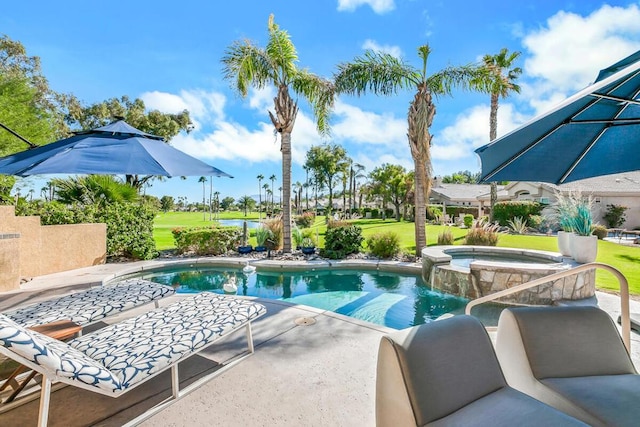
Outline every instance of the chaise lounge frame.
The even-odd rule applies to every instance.
[[[116,398],[135,388],[165,371],[171,369],[171,396],[127,423],[126,427],[136,425],[157,413],[210,380],[236,365],[247,357],[254,353],[254,349],[251,322],[266,313],[265,307],[245,299],[204,292],[197,295],[181,301],[111,326],[66,343],[57,343],[63,346],[73,346],[79,343],[83,343],[88,347],[92,347],[93,336],[108,334],[110,329],[116,331],[119,325],[135,322],[150,315],[160,318],[169,311],[178,309],[188,301],[200,298],[211,298],[244,301],[243,308],[251,310],[251,314],[245,319],[223,330],[214,338],[206,342],[206,344],[185,354],[178,359],[141,379],[130,386],[117,391],[108,391],[53,372],[39,364],[20,355],[5,346],[0,346],[0,353],[42,374],[38,422],[38,426],[42,427],[47,426],[52,385],[57,382],[66,384],[90,391]],[[221,367],[181,389],[179,384],[178,367],[179,363],[204,350],[236,331],[245,328],[245,337],[247,341],[247,350],[235,356]],[[4,338],[0,335],[0,344]]]

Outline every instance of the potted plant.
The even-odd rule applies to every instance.
[[[315,253],[315,243],[311,237],[305,237],[301,242],[301,249],[302,253],[306,255],[310,255]]]
[[[597,236],[592,234],[592,217],[590,209],[591,205],[590,201],[580,201],[576,206],[575,214],[573,218],[572,226],[573,234],[570,241],[571,251],[571,255],[576,262],[583,263],[587,263],[595,261],[597,254]]]
[[[269,229],[263,226],[260,226],[256,228],[256,238],[257,244],[255,248],[255,251],[259,252],[263,252],[267,250],[266,246],[265,245],[266,240],[269,238],[270,233]]]
[[[558,225],[560,229],[557,233],[558,249],[563,256],[571,256],[571,251],[570,240],[573,233],[573,220],[577,203],[576,198],[577,197],[571,194],[565,195],[557,191],[555,195],[556,200],[550,208],[551,210],[550,219]]]
[[[304,236],[302,232],[298,227],[294,227],[292,230],[292,238],[297,250],[300,250]]]

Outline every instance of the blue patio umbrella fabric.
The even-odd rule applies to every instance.
[[[640,50],[615,64],[600,71],[596,81],[591,85],[567,99],[550,111],[537,117],[510,133],[476,150],[482,162],[481,182],[502,181],[535,181],[559,184],[597,176],[640,170]]]
[[[143,132],[120,120],[90,131],[78,132],[73,136],[33,149],[0,158],[0,174],[23,176],[47,174],[109,174],[152,175],[172,177],[177,176],[201,176],[232,177],[232,176],[187,154],[165,143],[161,137]]]

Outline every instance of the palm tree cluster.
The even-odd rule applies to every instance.
[[[320,135],[329,135],[329,115],[337,95],[346,94],[359,96],[368,93],[389,96],[405,89],[415,92],[407,114],[407,133],[410,150],[414,163],[414,189],[416,254],[420,255],[422,248],[426,246],[426,210],[432,177],[430,148],[432,139],[430,130],[436,111],[434,98],[452,95],[454,89],[473,90],[491,94],[492,106],[491,124],[496,123],[497,97],[505,97],[510,92],[520,90],[514,81],[521,72],[520,68],[508,69],[520,53],[509,54],[505,48],[498,55],[485,57],[483,63],[449,67],[430,74],[426,71],[431,50],[428,43],[417,48],[420,67],[415,67],[389,54],[369,50],[351,62],[339,64],[333,79],[325,79],[297,66],[298,55],[288,33],[278,27],[271,14],[268,21],[269,36],[266,47],[262,48],[249,41],[236,41],[227,50],[222,60],[224,76],[242,97],[246,97],[250,87],[261,89],[271,85],[278,91],[274,101],[274,112],[268,112],[276,134],[280,135],[282,158],[282,212],[284,243],[283,252],[291,252],[291,136],[298,110],[298,103],[292,98],[291,93],[306,100],[312,109]],[[363,169],[348,163],[341,165],[343,188],[343,202],[346,206],[346,186],[349,181],[349,194],[355,195],[355,178]],[[312,172],[316,198],[319,185],[328,185],[331,200],[334,174],[313,170],[308,162],[304,165],[307,173]],[[297,206],[300,211],[300,186],[297,186]],[[258,175],[259,185],[264,176]],[[273,205],[273,179],[271,191]],[[350,196],[349,207],[353,203]]]

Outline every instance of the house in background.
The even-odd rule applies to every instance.
[[[528,200],[535,201],[545,204],[551,204],[555,202],[555,192],[566,194],[579,191],[583,196],[591,196],[594,202],[592,211],[594,223],[607,225],[603,218],[607,211],[607,205],[614,205],[624,206],[628,208],[625,212],[626,220],[622,227],[630,230],[640,228],[640,172],[629,172],[618,174],[596,177],[560,185],[556,185],[539,182],[511,182],[499,192],[499,201],[506,200]],[[478,195],[479,204],[489,206],[489,192]],[[486,187],[482,184],[477,187]]]
[[[477,218],[485,215],[485,207],[489,206],[490,184],[464,184],[442,183],[440,178],[437,177],[433,179],[429,203],[432,204],[442,204],[444,209],[448,206],[466,207],[467,208],[472,207],[477,209]],[[508,193],[504,191],[504,186],[498,185],[498,201],[510,200]],[[486,202],[482,197],[486,195]]]

